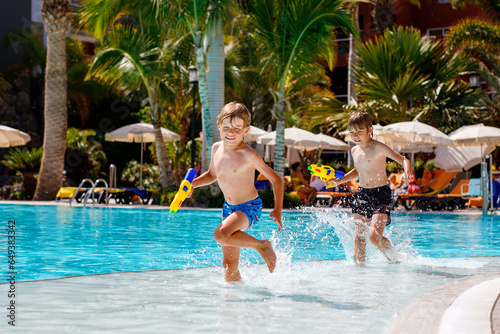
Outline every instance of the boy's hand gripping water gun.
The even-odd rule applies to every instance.
[[[311,164],[308,168],[311,172],[311,174],[316,176],[320,178],[321,180],[327,184],[327,188],[331,188],[334,186],[331,182],[331,180],[336,179],[341,179],[344,177],[344,173],[340,171],[335,171],[334,169],[329,166],[320,166],[315,164]]]
[[[180,207],[183,201],[187,198],[191,191],[192,187],[192,183],[197,174],[195,168],[190,168],[187,172],[184,178],[179,187],[179,189],[170,205],[170,213],[172,214],[176,212]]]

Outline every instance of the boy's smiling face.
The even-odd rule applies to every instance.
[[[370,129],[362,128],[350,129],[349,132],[356,145],[363,145],[368,143],[371,139],[371,135],[373,131],[373,127],[368,128]]]
[[[234,117],[231,121],[230,117],[223,119],[222,123],[217,122],[220,133],[221,138],[225,145],[233,146],[238,145],[242,142],[244,137],[248,132],[250,128],[249,126],[245,126],[244,120],[238,117]]]

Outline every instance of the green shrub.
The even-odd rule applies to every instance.
[[[165,190],[159,190],[157,191],[154,199],[154,203],[157,205],[169,205],[173,200],[177,191],[172,189],[169,189]]]
[[[392,161],[387,163],[386,164],[386,168],[389,173],[398,173],[399,169],[399,163]]]
[[[19,171],[25,173],[38,173],[40,168],[43,154],[43,147],[38,148],[34,148],[30,151],[25,147],[19,148],[10,149],[8,155],[4,155],[4,160],[0,162],[7,167],[15,171]]]
[[[302,201],[300,199],[297,195],[285,193],[284,196],[283,207],[292,209],[298,207],[302,205]]]
[[[156,190],[160,190],[160,177],[159,166],[152,164],[143,164],[143,170],[142,184],[144,188],[149,189]],[[121,177],[121,181],[126,182],[132,184],[136,187],[139,187],[140,183],[140,163],[134,160],[130,160],[126,165],[122,172]]]
[[[273,190],[269,189],[264,189],[266,190],[259,191],[259,196],[261,199],[263,203],[263,208],[273,208],[274,206],[274,195]],[[302,203],[300,199],[297,195],[292,195],[285,192],[284,195],[283,204],[283,208],[295,208],[302,205]]]
[[[193,191],[193,201],[194,206],[213,208],[221,208],[224,202],[224,197],[222,193],[218,193],[216,196],[212,195],[209,188],[198,188]]]

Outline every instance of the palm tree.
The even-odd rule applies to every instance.
[[[500,21],[500,3],[496,0],[450,0],[454,8],[464,7],[468,4],[472,4],[479,8],[482,12],[495,21]]]
[[[45,106],[44,110],[45,120],[42,164],[35,193],[34,200],[53,200],[62,184],[66,143],[67,120],[68,116],[67,109],[67,84],[66,61],[66,36],[69,27],[71,11],[71,6],[67,0],[44,0],[41,9],[42,17],[47,35],[47,54],[45,88]]]
[[[143,102],[143,107],[145,107],[151,123],[154,127],[155,139],[158,164],[160,168],[160,178],[163,189],[169,186],[168,171],[170,170],[169,161],[161,132],[161,122],[163,110],[160,104],[160,100],[167,90],[169,72],[168,68],[174,47],[160,38],[161,32],[153,26],[147,31],[128,26],[117,24],[104,36],[103,43],[104,47],[98,51],[89,70],[88,77],[93,77],[100,81],[108,84],[123,93],[144,89],[147,97]]]
[[[397,0],[358,0],[361,2],[372,4],[374,8],[372,14],[372,21],[374,22],[376,30],[382,33],[386,30],[392,30],[395,26],[393,6],[399,1]],[[420,0],[410,0],[411,3],[420,7]]]
[[[263,0],[254,0],[247,3],[247,11],[251,17],[251,21],[255,29],[254,36],[259,42],[259,55],[262,66],[261,75],[265,74],[269,78],[270,90],[274,98],[273,115],[277,119],[276,131],[275,162],[274,169],[282,178],[284,170],[284,135],[286,114],[290,109],[289,95],[290,91],[290,84],[295,80],[303,80],[322,71],[322,67],[318,61],[325,58],[327,66],[332,69],[334,65],[336,51],[333,34],[333,29],[339,27],[347,30],[353,34],[357,34],[351,23],[349,11],[342,9],[342,1],[334,0],[325,1],[319,0],[295,0],[291,1]]]
[[[142,102],[155,129],[155,140],[158,164],[160,168],[161,184],[164,189],[176,181],[171,177],[169,162],[165,147],[160,130],[164,110],[161,106],[165,106],[172,98],[172,91],[169,86],[175,81],[171,69],[174,50],[186,40],[172,28],[177,14],[173,2],[163,2],[144,0],[125,1],[101,0],[85,0],[82,4],[80,13],[81,23],[87,32],[102,40],[103,48],[98,52],[89,72],[93,76],[126,94],[140,90],[148,97]]]
[[[179,29],[187,29],[191,35],[195,59],[195,63],[198,73],[199,95],[202,106],[203,128],[203,136],[206,146],[206,157],[203,161],[208,161],[208,165],[211,158],[211,150],[213,142],[214,130],[210,109],[212,109],[212,114],[218,114],[221,99],[218,100],[218,104],[213,108],[210,107],[209,90],[207,79],[207,73],[209,69],[207,66],[207,57],[209,48],[212,43],[212,36],[216,37],[213,41],[217,52],[212,59],[217,60],[215,73],[219,74],[215,76],[215,80],[221,80],[220,74],[223,73],[224,63],[220,58],[224,56],[220,52],[223,47],[221,44],[221,26],[229,8],[230,0],[178,0],[176,4],[176,12],[180,13]],[[223,96],[223,85],[219,87],[219,92],[213,95]]]
[[[498,92],[500,91],[500,4],[497,0],[455,0],[451,2],[456,7],[460,7],[469,4],[475,5],[491,19],[487,20],[476,18],[463,20],[451,28],[446,40],[448,47],[451,52],[459,52],[473,59],[481,76]]]
[[[358,50],[355,73],[361,100],[377,102],[371,107],[378,113],[377,117],[383,119],[398,119],[402,121],[407,120],[410,103],[417,105],[427,96],[442,83],[448,82],[455,79],[463,72],[467,70],[467,60],[463,57],[457,55],[453,56],[446,53],[439,41],[435,41],[421,36],[419,30],[412,28],[398,28],[394,31],[386,30],[383,35],[360,46]]]

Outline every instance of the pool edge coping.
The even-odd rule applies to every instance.
[[[442,318],[445,312],[453,303],[456,299],[466,291],[481,283],[491,280],[500,278],[500,271],[486,274],[476,275],[451,281],[442,285],[437,288],[414,300],[400,312],[393,322],[389,330],[388,334],[420,334],[439,333]],[[490,316],[492,333],[500,333],[494,329],[500,324],[500,314],[499,295],[496,302],[489,311]]]
[[[43,205],[50,206],[72,207],[104,208],[140,209],[160,209],[169,210],[168,206],[152,204],[145,205],[141,204],[128,205],[120,204],[113,204],[85,205],[82,203],[74,203],[70,206],[69,202],[57,201],[29,201],[21,200],[23,201],[11,200],[0,200],[0,205]],[[444,210],[440,211],[411,211],[396,209],[391,211],[391,213],[420,213],[424,214],[428,213],[435,214],[449,214],[478,215],[482,215],[482,210],[478,209],[471,209],[448,211]],[[212,211],[221,210],[221,208],[186,207],[183,207],[182,210],[205,210]],[[330,209],[334,208],[340,210],[340,211],[351,212],[351,208],[346,208],[335,206],[330,208],[320,207],[313,207],[319,210],[326,209]],[[300,208],[288,209],[284,209],[281,211],[285,212],[302,211],[312,207],[298,207]],[[499,213],[495,211],[487,213],[490,215],[498,215]],[[264,208],[263,211],[271,211],[271,208]]]

